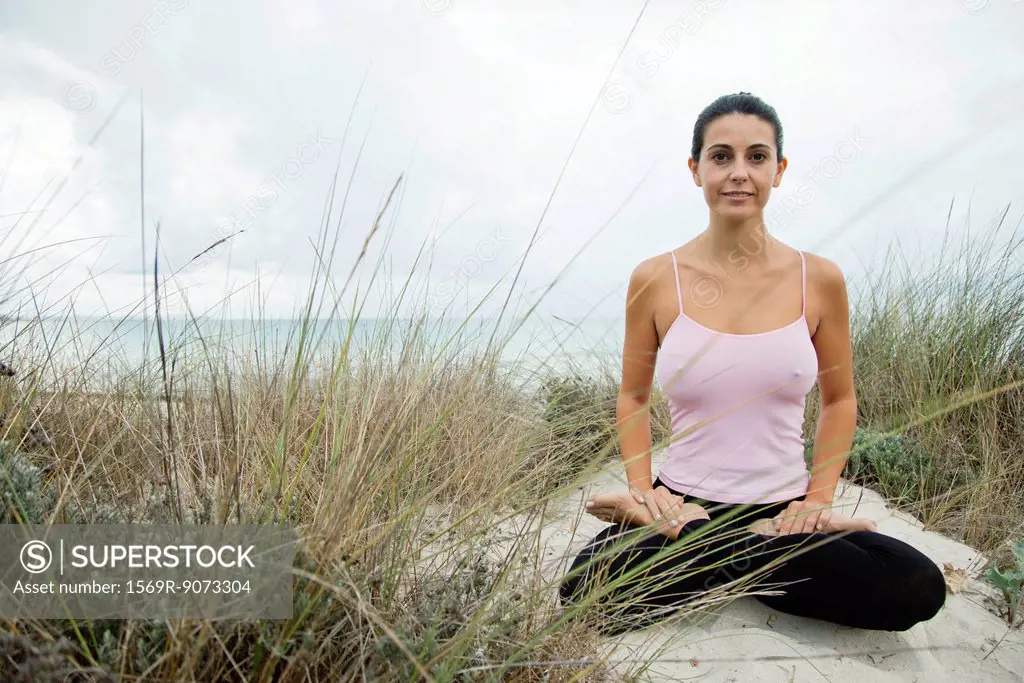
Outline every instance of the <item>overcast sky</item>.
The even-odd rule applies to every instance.
[[[289,316],[307,288],[332,178],[340,163],[335,215],[348,191],[333,270],[339,288],[359,253],[375,216],[400,175],[405,176],[362,270],[361,297],[383,253],[365,315],[398,296],[422,244],[432,245],[433,263],[418,265],[413,285],[423,306],[475,303],[499,280],[505,281],[489,310],[499,305],[580,131],[582,135],[554,195],[514,296],[521,311],[558,278],[539,310],[563,317],[621,316],[629,273],[639,261],[682,244],[706,227],[707,208],[686,167],[694,119],[720,94],[746,90],[765,98],[782,116],[789,170],[768,204],[769,229],[788,244],[833,258],[853,280],[895,236],[914,258],[927,259],[942,232],[954,197],[953,227],[981,230],[1010,203],[1010,223],[1021,220],[1024,144],[1024,3],[1019,0],[692,0],[644,2],[631,0],[435,0],[190,2],[186,0],[74,2],[0,0],[0,256],[9,275],[24,263],[38,301],[58,302],[72,294],[79,314],[127,310],[143,296],[139,137],[144,136],[146,269],[151,269],[156,223],[161,225],[161,268],[174,270],[220,237],[244,229],[221,250],[175,276],[195,310],[204,311],[237,289],[232,314],[243,315],[262,299],[265,315]],[[262,288],[247,286],[260,273]]]

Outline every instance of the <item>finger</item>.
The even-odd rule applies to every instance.
[[[790,525],[790,534],[798,534],[804,532],[804,525],[807,519],[805,512],[801,512],[795,515]]]
[[[775,516],[773,520],[777,533],[781,535],[788,533],[792,525],[792,516],[796,509],[792,503]]]
[[[666,487],[660,486],[655,489],[655,494],[661,498],[665,500],[670,500],[678,496]]]
[[[801,510],[794,513],[791,517],[788,527],[788,533],[791,534],[801,533],[803,530],[803,525],[806,520],[806,512]]]
[[[654,492],[650,489],[646,490],[634,489],[630,489],[637,503],[642,506],[646,513],[651,519],[656,521],[659,514],[659,509],[654,498]]]
[[[779,513],[772,519],[773,525],[777,534],[782,535],[784,532],[785,522],[786,524],[785,515],[785,511]]]
[[[673,519],[671,509],[665,505],[663,501],[659,500],[655,500],[655,508],[654,519],[657,524],[665,524],[671,526]]]
[[[815,531],[817,522],[820,514],[818,511],[810,511],[804,518],[799,526],[801,530],[800,533],[810,534]]]
[[[663,519],[670,524],[674,521],[674,516],[673,511],[674,503],[672,495],[665,487],[659,486],[655,491],[655,497]]]
[[[794,526],[794,533],[809,533],[813,531],[817,516],[815,511],[805,511],[798,519]]]
[[[660,518],[661,512],[657,501],[653,491],[646,491],[643,493],[644,503],[653,520],[656,521]]]
[[[795,522],[794,511],[788,509],[779,515],[780,522],[779,531],[780,535],[787,535],[792,533],[794,522]]]
[[[664,486],[659,486],[654,489],[654,496],[659,501],[663,503],[671,503],[675,496],[669,489]]]
[[[825,510],[819,510],[813,515],[809,525],[809,529],[807,533],[815,533],[821,531],[824,527],[828,519]]]
[[[685,503],[684,498],[680,496],[673,496],[673,498],[669,512],[671,526],[675,526],[683,523],[685,516],[683,512],[683,507]]]
[[[831,518],[831,512],[827,510],[823,510],[820,514],[816,523],[815,527],[815,531],[823,531],[827,529],[829,525]]]
[[[664,487],[659,487],[656,491],[656,493],[663,505],[669,509],[675,506],[677,502],[682,500],[684,498],[676,494]]]
[[[669,524],[674,526],[676,520],[673,511],[675,501],[672,493],[662,486],[655,490],[655,498],[661,512],[661,517],[665,519]]]

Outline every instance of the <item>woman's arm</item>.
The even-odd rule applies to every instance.
[[[622,379],[617,400],[617,429],[629,486],[643,492],[651,491],[653,487],[651,460],[652,442],[649,405],[658,345],[658,340],[652,305],[655,262],[647,260],[636,267],[631,274],[627,294],[622,370]]]
[[[819,372],[818,381],[821,407],[816,432],[812,457],[812,470],[806,499],[831,504],[840,478],[848,458],[856,426],[857,402],[854,387],[852,350],[850,336],[849,307],[844,276],[836,264],[819,256],[821,272],[822,315],[812,340],[817,353]]]
[[[853,362],[849,326],[849,308],[844,276],[838,266],[826,258],[815,256],[813,260],[816,286],[814,290],[820,298],[821,315],[812,340],[818,360],[818,382],[821,407],[817,424],[808,490],[803,500],[793,502],[773,520],[780,534],[809,533],[829,528],[832,505],[838,482],[847,461],[856,426],[857,408],[853,377]]]

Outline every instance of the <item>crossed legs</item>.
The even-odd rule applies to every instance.
[[[683,523],[657,531],[643,505],[637,504],[628,493],[594,497],[595,505],[587,511],[614,523],[599,533],[576,557],[559,590],[563,604],[570,605],[590,595],[602,606],[607,617],[601,629],[614,634],[656,621],[699,598],[714,599],[715,588],[778,593],[756,596],[760,601],[779,611],[864,629],[901,631],[934,616],[945,602],[945,583],[939,567],[912,546],[873,530],[873,522],[832,515],[834,522],[821,533],[775,536],[769,518],[784,509],[787,503],[753,507],[741,522],[714,522],[703,507],[693,504],[679,512]],[[723,506],[715,520],[738,506]]]

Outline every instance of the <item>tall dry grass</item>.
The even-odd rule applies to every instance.
[[[252,339],[253,355],[240,358],[195,332],[186,341],[156,338],[151,365],[102,375],[87,362],[61,367],[57,347],[8,347],[8,364],[19,373],[0,378],[4,441],[36,468],[51,495],[39,521],[286,522],[299,526],[303,540],[297,568],[294,618],[284,622],[5,621],[2,654],[39,680],[59,680],[73,667],[80,675],[142,677],[148,680],[462,680],[595,680],[607,676],[600,663],[601,640],[585,626],[588,604],[569,615],[556,604],[550,573],[541,572],[539,517],[593,467],[618,457],[615,441],[616,358],[595,377],[572,373],[542,378],[540,393],[524,392],[515,369],[500,364],[501,345],[468,351],[457,338],[440,336],[424,317],[398,330],[385,320],[369,343],[354,344],[355,317],[342,337],[323,338],[311,315],[324,310],[327,288],[313,284],[306,319],[283,349]],[[1021,532],[1024,489],[1021,372],[1024,346],[1019,241],[1015,233],[996,249],[999,225],[980,239],[944,249],[937,264],[922,272],[895,253],[856,288],[852,327],[861,427],[910,435],[928,452],[916,476],[879,482],[894,504],[914,511],[932,527],[993,552]],[[656,443],[670,437],[665,401],[656,394],[652,422]],[[814,391],[807,412],[808,434],[818,411]],[[8,513],[23,513],[27,501],[8,501]]]
[[[546,511],[593,468],[617,456],[614,434],[618,358],[599,377],[542,377],[540,396],[523,392],[514,368],[501,365],[501,342],[471,354],[417,318],[398,337],[387,320],[368,344],[353,342],[363,302],[343,311],[341,305],[395,195],[393,188],[346,280],[335,282],[332,190],[299,328],[284,350],[257,342],[255,354],[240,359],[197,333],[180,343],[167,336],[161,305],[176,274],[154,273],[151,353],[144,367],[95,367],[89,349],[77,350],[82,362],[65,364],[67,336],[38,346],[10,345],[3,357],[18,374],[0,377],[5,521],[291,523],[301,531],[291,619],[280,621],[4,620],[0,629],[0,656],[5,674],[31,680],[297,681],[428,680],[599,680],[609,675],[601,660],[604,644],[587,625],[591,604],[565,611],[558,607],[550,574],[542,570],[540,529]],[[873,267],[852,318],[861,425],[914,436],[930,454],[918,477],[885,483],[894,502],[916,511],[932,526],[990,550],[1021,531],[1024,489],[1022,445],[1022,294],[1017,235],[1002,250],[992,236],[946,252],[934,272],[914,273],[899,258]],[[1,304],[19,294],[9,259],[0,264]],[[656,443],[669,435],[665,402],[656,395],[652,423]],[[349,319],[349,334],[326,338],[314,321]],[[816,394],[812,393],[807,423],[816,417]]]
[[[103,390],[84,390],[70,367],[57,380],[26,387],[12,378],[5,383],[5,439],[41,470],[58,497],[42,521],[93,521],[255,523],[288,522],[297,526],[303,539],[295,584],[295,617],[283,622],[83,622],[6,621],[3,630],[38,647],[63,635],[73,641],[76,662],[150,680],[405,680],[427,672],[432,680],[485,680],[484,673],[458,675],[459,670],[520,661],[576,660],[595,652],[594,636],[571,625],[540,633],[561,617],[548,583],[539,570],[539,544],[531,528],[501,526],[502,519],[537,516],[558,482],[573,479],[557,453],[564,442],[539,419],[544,405],[501,378],[491,358],[441,353],[427,360],[427,342],[414,334],[403,342],[400,363],[378,347],[361,349],[358,361],[342,353],[316,377],[307,377],[287,355],[264,367],[229,371],[218,361],[175,367],[171,397],[159,371],[125,376]],[[30,442],[32,406],[52,442],[44,450]],[[539,681],[547,667],[520,666],[505,678]],[[68,657],[49,674],[36,661],[38,680],[61,680]],[[556,681],[594,666],[565,667]],[[32,367],[29,357],[11,361],[15,367]]]
[[[935,261],[917,264],[895,246],[884,261],[870,264],[865,278],[850,282],[857,303],[850,312],[859,424],[874,431],[908,435],[921,446],[924,457],[913,460],[915,470],[875,482],[892,503],[919,516],[927,526],[989,552],[1006,552],[1006,541],[1024,536],[1024,265],[1019,228],[1006,224],[1008,208],[995,223],[974,234],[965,230],[955,239],[948,223]],[[817,416],[817,388],[809,399],[807,434]]]
[[[41,521],[288,522],[299,526],[303,540],[295,583],[295,618],[284,622],[6,621],[3,654],[39,680],[58,680],[68,671],[161,680],[462,680],[595,680],[607,675],[599,662],[602,643],[586,625],[587,604],[569,619],[556,603],[550,573],[541,572],[538,517],[593,467],[618,456],[614,440],[615,358],[597,378],[573,374],[544,378],[539,395],[523,391],[514,369],[500,364],[500,347],[470,352],[420,319],[399,332],[385,320],[369,344],[353,344],[352,335],[318,340],[316,325],[301,325],[283,351],[255,340],[256,354],[240,359],[195,333],[185,345],[157,339],[153,364],[101,377],[86,363],[60,367],[55,347],[23,348],[8,363],[20,373],[2,379],[3,439],[35,466],[54,495]],[[911,485],[888,491],[894,503],[914,510],[934,527],[991,550],[1020,532],[1021,522],[1021,271],[1012,267],[1016,246],[994,253],[992,242],[976,241],[940,261],[933,273],[910,275],[907,263],[892,259],[863,287],[852,320],[861,425],[876,430],[913,434],[931,458]],[[656,443],[669,437],[664,400],[656,396],[652,421]],[[816,393],[811,396],[808,425],[816,415]]]
[[[522,373],[502,364],[503,332],[484,348],[467,349],[456,333],[440,334],[424,316],[402,328],[382,319],[368,341],[354,342],[364,300],[346,313],[347,328],[317,323],[341,320],[340,302],[352,277],[340,286],[333,279],[327,220],[301,318],[284,346],[259,338],[259,310],[253,314],[254,339],[236,341],[249,355],[204,336],[198,318],[190,335],[172,337],[164,314],[171,275],[155,272],[149,353],[143,365],[97,363],[98,349],[81,347],[71,312],[55,324],[69,333],[53,336],[54,321],[24,320],[3,353],[15,373],[0,380],[3,448],[0,463],[4,522],[17,523],[288,523],[299,529],[292,618],[283,621],[125,620],[3,620],[0,648],[4,674],[31,680],[195,680],[312,681],[413,680],[603,680],[602,643],[586,625],[588,602],[565,611],[556,602],[557,571],[542,570],[541,522],[549,506],[615,448],[607,429],[577,429],[590,415],[559,412],[560,390],[523,391]],[[598,424],[609,403],[596,401]],[[376,235],[386,204],[366,240]]]

